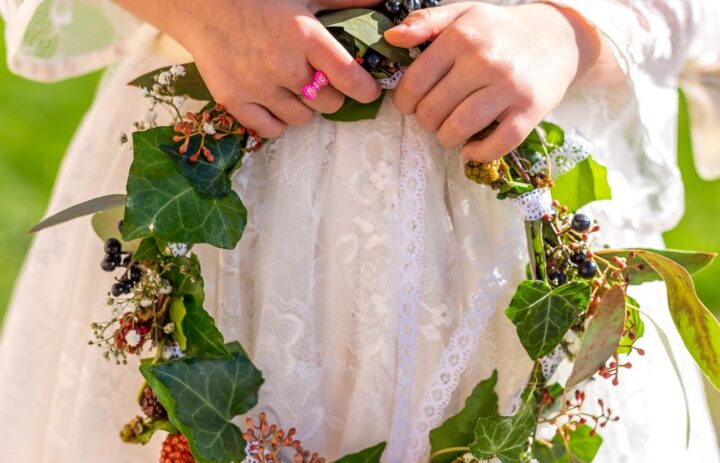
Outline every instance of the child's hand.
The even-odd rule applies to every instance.
[[[290,125],[303,125],[312,119],[314,110],[331,113],[339,109],[346,95],[363,102],[374,101],[380,94],[379,86],[314,16],[317,11],[376,5],[380,0],[217,0],[210,2],[191,0],[115,0],[127,9],[150,22],[180,42],[193,56],[202,75],[214,98],[244,125],[264,137],[277,137]],[[299,96],[304,86],[312,81],[314,69],[325,71],[332,85],[319,90],[316,100],[309,101]]]
[[[437,132],[439,143],[448,148],[458,147],[495,121],[500,124],[486,140],[470,142],[462,148],[462,158],[482,161],[499,158],[519,145],[540,121],[560,102],[569,86],[592,66],[599,53],[600,40],[595,30],[571,10],[562,10],[547,4],[534,4],[515,7],[501,7],[475,2],[464,2],[414,12],[400,25],[386,32],[386,39],[394,45],[409,48],[430,40],[434,41],[408,69],[397,88],[394,99],[397,109],[404,114],[417,113],[417,119],[423,129]]]

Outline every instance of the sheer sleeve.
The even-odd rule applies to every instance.
[[[28,78],[44,81],[58,80],[88,72],[109,65],[125,54],[132,45],[141,25],[134,17],[108,0],[0,0],[0,14],[4,20],[8,63],[9,68],[14,72]]]
[[[698,171],[706,178],[720,177],[720,133],[717,129],[720,125],[720,0],[563,0],[554,2],[575,9],[610,39],[614,46],[619,62],[626,72],[638,102],[640,119],[646,127],[658,127],[663,123],[663,111],[657,111],[659,91],[666,90],[666,98],[674,98],[674,91],[680,85],[688,96],[693,124],[694,153]]]

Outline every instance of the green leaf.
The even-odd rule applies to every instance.
[[[408,66],[412,61],[408,50],[391,45],[383,38],[383,33],[394,26],[391,20],[381,13],[373,10],[357,8],[337,11],[321,15],[318,20],[329,29],[336,28],[341,29],[387,58],[402,66]]]
[[[559,148],[563,145],[565,141],[565,137],[563,129],[559,126],[555,124],[546,121],[542,121],[539,128],[543,131],[544,141],[548,151],[552,151]]]
[[[466,399],[464,408],[457,414],[449,418],[439,427],[434,429],[430,432],[431,452],[431,463],[447,463],[466,452],[460,450],[451,452],[446,449],[465,447],[474,440],[474,429],[478,418],[498,415],[498,399],[495,389],[498,377],[496,369],[490,377],[476,385],[470,396]]]
[[[220,357],[228,357],[230,354],[225,346],[223,335],[216,326],[214,320],[200,303],[191,298],[186,297],[184,301],[186,312],[182,325],[183,331],[187,339],[187,352],[203,358]]]
[[[184,302],[184,298],[180,297],[173,299],[169,307],[169,313],[170,319],[176,327],[173,333],[174,338],[183,352],[187,351],[187,338],[185,334],[183,323],[187,312]]]
[[[558,125],[544,121],[534,130],[528,135],[519,148],[522,155],[534,164],[542,158],[546,152],[549,153],[560,147],[564,144],[564,131]]]
[[[235,351],[230,358],[200,359],[190,356],[172,362],[140,365],[140,371],[167,411],[170,422],[187,438],[192,451],[199,462],[216,462],[243,461],[245,444],[241,431],[232,421],[236,416],[244,414],[256,405],[258,391],[263,382],[262,376],[242,350],[228,345],[228,350]]]
[[[603,297],[583,336],[581,346],[575,359],[572,372],[566,383],[566,389],[571,389],[594,375],[614,353],[622,338],[625,324],[626,310],[626,299],[623,287],[615,284]]]
[[[204,145],[212,154],[215,159],[211,162],[207,161],[204,156],[200,156],[196,162],[190,162],[187,155],[180,154],[176,145],[161,145],[160,148],[174,161],[176,166],[192,184],[198,192],[216,198],[220,198],[229,194],[232,189],[230,174],[243,156],[243,149],[248,138],[244,135],[229,135],[217,141],[207,137]],[[187,153],[193,153],[199,148],[199,137],[195,136],[189,144]]]
[[[538,359],[550,353],[560,342],[580,313],[586,309],[589,303],[590,289],[588,285],[582,282],[575,281],[553,289],[544,281],[523,281],[516,291],[509,306],[506,310],[506,314],[516,327],[521,342],[532,359]]]
[[[155,433],[161,431],[173,434],[179,431],[169,421],[163,420],[161,421],[154,421],[151,425],[147,427],[145,431],[136,437],[137,443],[143,444],[147,444],[152,438]]]
[[[367,104],[361,103],[348,97],[346,97],[344,104],[337,112],[329,114],[323,114],[323,117],[328,120],[342,122],[351,122],[370,119],[375,119],[384,99],[385,93],[382,93],[380,97],[372,102]]]
[[[663,256],[646,251],[639,251],[638,255],[650,265],[662,276],[667,288],[668,304],[673,321],[686,347],[700,368],[716,388],[720,389],[720,324],[697,296],[691,276],[682,266]]]
[[[176,169],[175,164],[159,147],[172,143],[172,127],[162,127],[142,132],[137,132],[133,134],[135,156],[130,171],[127,188],[128,193],[123,230],[124,239],[129,240],[153,236],[165,241],[191,244],[206,243],[225,249],[233,249],[239,240],[246,224],[247,212],[237,194],[233,192],[222,198],[212,198],[197,192],[190,181]]]
[[[684,267],[689,273],[694,274],[702,270],[711,264],[716,257],[715,253],[695,251],[674,250],[664,249],[636,248],[638,249],[602,250],[594,251],[594,253],[607,260],[609,260],[616,256],[623,258],[627,258],[630,252],[647,251],[667,258]],[[638,267],[637,262],[631,262],[629,267],[630,277],[630,284],[635,285],[653,281],[659,281],[663,279],[657,271],[650,265],[642,265]]]
[[[385,441],[372,447],[368,448],[356,453],[347,455],[336,461],[336,463],[380,463],[382,455],[386,446]]]
[[[211,94],[200,74],[195,63],[187,63],[182,65],[185,67],[185,76],[179,77],[175,85],[176,91],[176,95],[183,95],[199,101],[209,101],[213,99]],[[154,76],[171,68],[168,66],[147,73],[131,81],[128,85],[150,89],[155,83]]]
[[[173,288],[172,296],[179,297],[190,297],[196,302],[200,304],[204,303],[204,286],[199,259],[195,254],[190,257],[176,257],[172,258],[163,275],[171,284]]]
[[[89,200],[66,209],[47,218],[29,230],[31,234],[66,222],[81,217],[97,213],[105,210],[123,206],[126,199],[125,195],[113,194]]]
[[[508,181],[502,185],[497,196],[498,199],[504,199],[510,196],[517,196],[531,191],[535,188],[531,185],[523,182],[513,181]]]
[[[569,208],[572,212],[593,201],[610,199],[612,198],[610,186],[607,179],[607,168],[595,162],[592,157],[588,157],[574,166],[571,170],[555,180],[555,184],[551,190],[553,198]]]
[[[689,401],[687,393],[680,369],[674,354],[668,337],[664,330],[660,326],[649,314],[643,312],[642,315],[648,319],[652,324],[654,326],[664,348],[666,354],[671,363],[681,389],[683,396],[686,414],[686,447],[689,447],[690,440],[691,424],[690,416]]]
[[[521,404],[515,416],[511,417],[500,416],[482,417],[478,419],[474,432],[475,439],[469,446],[470,452],[477,458],[481,460],[488,460],[494,457],[498,458],[502,463],[519,463],[528,445],[528,438],[534,434],[536,422],[535,417],[536,403],[533,390],[529,388],[524,393],[521,400]]]
[[[117,239],[121,242],[123,251],[133,253],[137,250],[139,243],[137,240],[131,241],[123,241],[122,234],[118,226],[124,215],[124,206],[114,208],[105,210],[93,215],[91,221],[92,226],[96,234],[102,241],[106,241],[111,238]]]
[[[141,240],[139,244],[137,249],[133,255],[133,261],[137,262],[145,260],[154,260],[163,254],[159,251],[157,243],[155,239],[150,237]]]
[[[561,434],[556,434],[551,443],[550,447],[536,440],[533,447],[533,454],[539,463],[591,463],[594,459],[603,441],[602,437],[598,433],[592,434],[590,426],[584,424],[576,427],[576,429],[570,434],[570,438],[567,443],[571,455],[569,456]]]
[[[645,323],[640,315],[639,304],[635,299],[629,296],[626,296],[626,311],[625,333],[622,338],[618,350],[618,354],[629,354],[632,350],[630,347],[634,345],[639,339],[643,337],[645,330]],[[632,333],[632,338],[630,335]]]

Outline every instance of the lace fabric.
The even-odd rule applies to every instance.
[[[516,393],[524,387],[531,365],[503,311],[517,283],[523,278],[526,249],[522,222],[509,204],[496,201],[492,192],[465,179],[458,153],[442,151],[431,135],[420,133],[413,118],[401,117],[387,101],[375,120],[348,124],[328,122],[319,117],[308,127],[294,128],[248,160],[233,180],[252,218],[238,247],[230,252],[198,247],[206,279],[207,304],[229,339],[239,339],[266,376],[259,406],[284,427],[297,427],[304,445],[331,458],[388,440],[387,462],[422,462],[428,450],[427,432],[459,409],[474,385],[498,369],[501,410],[510,410]],[[89,322],[103,317],[104,294],[112,279],[96,269],[103,253],[88,224],[82,221],[43,233],[35,241],[19,282],[0,344],[0,431],[5,439],[0,455],[11,461],[54,462],[138,462],[156,459],[158,442],[148,447],[127,446],[116,439],[117,430],[136,409],[131,393],[141,379],[133,367],[121,368],[106,363],[86,343]],[[664,51],[628,45],[650,35],[635,36],[610,20],[608,11],[637,19],[636,10],[646,13],[661,9],[658,2],[608,2],[612,10],[594,9],[579,1],[575,7],[615,39],[619,49],[634,50],[628,84],[609,93],[571,93],[552,116],[561,126],[577,128],[597,145],[593,155],[609,167],[616,200],[594,206],[590,212],[606,225],[603,240],[614,245],[659,245],[659,232],[681,212],[681,189],[674,164],[669,122],[674,116],[668,81],[685,57],[685,22],[658,14],[644,16]],[[127,149],[112,143],[144,113],[144,99],[124,86],[131,78],[172,61],[155,53],[154,33],[114,17],[108,4],[72,2],[64,21],[26,19],[41,14],[40,2],[1,2],[16,70],[45,80],[104,65],[125,53],[125,57],[107,79],[65,159],[49,210],[55,211],[94,196],[121,191],[130,159]],[[649,334],[642,345],[648,352],[617,390],[608,390],[602,381],[592,385],[624,418],[607,432],[600,462],[719,461],[697,373],[676,336],[671,338],[691,397],[693,426],[691,448],[686,450],[680,428],[684,413],[681,402],[667,403],[665,393],[678,397],[677,383],[657,337]],[[81,8],[103,12],[120,32],[106,45],[82,52],[65,45],[48,54],[30,53],[34,39],[26,26],[35,20],[66,38],[88,26]],[[656,287],[642,288],[637,297],[670,333],[673,329]],[[659,103],[670,104],[651,120],[640,115]],[[97,58],[120,42],[125,50]],[[78,282],[67,281],[69,273],[83,276]],[[68,19],[76,31],[62,31]],[[687,12],[699,4],[687,1]],[[40,280],[48,290],[36,291]],[[665,64],[651,64],[659,55]],[[73,60],[88,60],[75,68]]]

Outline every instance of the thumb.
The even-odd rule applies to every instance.
[[[469,1],[461,3],[417,10],[410,13],[404,21],[398,25],[388,30],[384,34],[385,38],[390,44],[404,48],[411,48],[434,39],[456,20],[464,14],[472,5]]]

